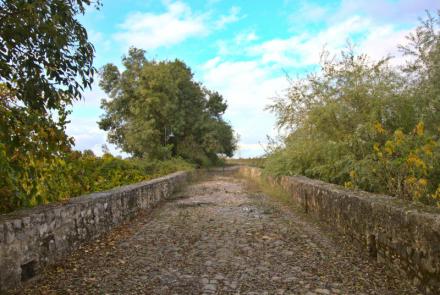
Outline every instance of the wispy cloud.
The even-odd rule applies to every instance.
[[[110,152],[117,155],[128,156],[128,155],[122,152],[113,145],[106,142],[107,137],[106,132],[100,129],[96,123],[96,118],[82,118],[74,115],[71,119],[71,124],[68,125],[66,131],[69,136],[73,136],[75,140],[75,149],[82,151],[88,149],[92,150],[96,155],[102,155],[102,147],[104,144],[108,146],[110,150]]]
[[[291,37],[283,39],[274,39],[263,42],[247,48],[247,52],[252,55],[260,58],[263,63],[272,63],[282,65],[285,67],[304,67],[318,64],[321,52],[325,49],[334,54],[338,53],[347,46],[347,42],[354,43],[358,53],[366,53],[372,58],[377,60],[386,56],[390,56],[397,57],[394,63],[402,63],[402,57],[398,49],[398,45],[406,43],[406,37],[412,29],[402,29],[390,24],[379,24],[366,17],[358,16],[351,17],[313,34],[308,32],[296,34]]]
[[[294,31],[309,26],[314,23],[325,22],[328,16],[329,8],[323,5],[314,3],[311,1],[303,1],[298,2],[298,7],[295,8],[293,12],[288,15],[288,19],[291,25],[291,30]]]
[[[234,39],[235,43],[237,44],[241,44],[250,42],[258,40],[259,38],[255,32],[256,31],[252,31],[248,32],[242,32],[236,35]]]
[[[189,5],[181,1],[172,2],[170,1],[164,1],[166,12],[155,14],[153,13],[135,12],[127,16],[124,22],[119,25],[121,31],[114,34],[113,38],[125,47],[134,46],[146,49],[155,49],[161,47],[169,47],[180,43],[190,38],[201,37],[205,37],[214,31],[225,28],[228,24],[236,22],[245,17],[240,14],[240,8],[236,6],[231,7],[228,14],[222,15],[217,18],[213,18],[211,13],[208,11],[202,13],[194,12]]]
[[[248,47],[256,41],[259,40],[259,37],[254,30],[244,30],[236,34],[234,38],[230,39],[226,39],[217,40],[216,45],[218,49],[218,54],[222,56],[231,55],[238,55],[242,54],[246,52]]]
[[[283,65],[286,67],[298,67],[316,64],[319,62],[320,54],[324,48],[332,52],[338,51],[344,47],[349,39],[351,39],[357,34],[368,34],[372,24],[369,20],[358,16],[354,16],[344,21],[325,29],[315,34],[311,34],[307,32],[296,34],[291,37],[283,39],[273,39],[254,46],[248,49],[250,54],[261,57],[262,62],[267,63],[274,63]]]
[[[134,46],[146,49],[153,49],[164,46],[169,46],[177,44],[191,37],[203,36],[207,34],[209,30],[206,24],[206,14],[195,14],[188,5],[182,2],[166,2],[166,12],[159,14],[137,12],[130,14],[120,26],[122,30],[114,35],[115,39],[125,45],[125,47]]]
[[[270,102],[270,98],[276,96],[277,92],[281,92],[288,87],[288,83],[283,74],[279,69],[277,73],[269,67],[257,61],[239,61],[235,62],[223,60],[218,56],[206,62],[201,68],[203,83],[210,88],[220,91],[227,100],[228,104],[228,109],[226,113],[226,119],[232,122],[235,130],[240,134],[240,149],[237,155],[248,156],[255,156],[260,155],[264,152],[261,144],[265,143],[266,135],[276,136],[276,131],[274,127],[275,120],[273,115],[264,111],[264,107]]]
[[[234,127],[241,136],[239,154],[247,156],[262,155],[266,135],[274,136],[278,133],[274,128],[274,116],[264,111],[264,107],[271,103],[271,98],[281,94],[289,86],[283,70],[305,73],[299,69],[311,66],[316,66],[319,62],[321,52],[324,48],[334,54],[338,53],[347,46],[347,41],[352,41],[357,44],[356,49],[359,53],[367,53],[372,59],[379,59],[389,55],[398,56],[394,63],[402,63],[402,59],[397,50],[397,45],[405,42],[405,37],[411,30],[403,29],[393,24],[382,24],[366,16],[353,15],[339,22],[324,27],[317,31],[309,31],[305,30],[301,33],[292,33],[290,37],[259,40],[255,31],[237,33],[234,38],[220,41],[218,55],[205,63],[201,68],[203,80],[206,85],[219,91],[228,99],[229,108],[225,116],[232,121]]]
[[[333,21],[338,21],[349,16],[354,14],[354,13],[363,15],[370,18],[374,18],[378,22],[409,22],[416,23],[418,18],[421,17],[420,13],[425,10],[429,10],[434,11],[440,8],[440,4],[438,0],[374,0],[364,1],[342,0],[336,12],[332,14],[330,19]]]
[[[220,16],[220,17],[215,23],[215,27],[220,29],[225,27],[227,24],[236,22],[243,18],[245,16],[241,16],[239,15],[240,11],[240,8],[236,6],[234,6],[230,8],[229,14]]]

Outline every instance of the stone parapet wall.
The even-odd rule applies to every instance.
[[[371,256],[387,263],[405,272],[402,279],[411,279],[420,289],[424,294],[440,294],[440,215],[436,209],[423,206],[416,206],[389,196],[380,195],[359,191],[348,190],[343,187],[304,177],[290,177],[284,176],[278,178],[264,175],[259,168],[242,166],[239,170],[240,174],[252,179],[264,179],[270,183],[280,185],[298,203],[303,207],[306,212],[333,226],[342,233],[360,243]]]
[[[191,172],[178,172],[167,176],[102,192],[89,194],[71,199],[64,203],[50,204],[22,210],[8,214],[0,215],[0,292],[18,286],[23,282],[35,276],[43,266],[51,264],[70,252],[83,242],[97,237],[117,225],[135,216],[140,210],[152,208],[161,201],[168,199],[177,188],[185,183],[192,174]]]

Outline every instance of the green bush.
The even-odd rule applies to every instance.
[[[76,151],[69,153],[63,157],[43,158],[39,159],[30,155],[23,157],[20,163],[12,163],[21,169],[11,169],[11,158],[7,157],[2,145],[0,145],[0,186],[0,213],[9,212],[18,208],[27,207],[58,201],[62,201],[80,195],[109,189],[119,186],[159,177],[176,171],[189,170],[194,167],[181,159],[172,159],[165,161],[157,161],[149,162],[137,159],[123,159],[107,154],[97,158],[91,151],[80,152]]]
[[[373,62],[365,55],[356,55],[352,49],[345,50],[339,58],[334,58],[325,53],[321,65],[321,70],[302,79],[293,81],[286,96],[275,99],[274,103],[268,108],[278,116],[278,126],[289,131],[282,145],[272,150],[265,161],[265,172],[276,175],[302,175],[355,188],[392,195],[404,199],[440,206],[440,103],[440,34],[437,28],[440,23],[440,17],[436,19],[430,16],[409,38],[410,44],[403,48],[404,53],[413,56],[407,66],[400,68],[391,66],[388,58]]]

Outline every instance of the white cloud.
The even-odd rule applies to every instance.
[[[373,59],[377,60],[386,56],[394,57],[390,62],[395,65],[401,65],[405,63],[405,58],[399,50],[397,45],[402,45],[407,43],[406,36],[413,30],[396,30],[393,26],[389,25],[385,25],[383,26],[379,26],[370,31],[366,38],[358,43],[358,47],[361,52],[369,55]]]
[[[244,51],[246,51],[250,44],[255,43],[259,38],[254,31],[245,30],[236,34],[233,39],[223,40],[218,40],[216,43],[218,50],[218,54],[222,56],[228,55],[232,55],[243,54]]]
[[[325,21],[329,11],[327,7],[313,3],[309,1],[300,1],[299,6],[288,18],[291,24],[293,29],[303,28],[307,26],[312,22],[316,23],[318,22]]]
[[[74,149],[79,150],[91,149],[96,155],[102,155],[102,145],[106,144],[114,155],[129,156],[124,153],[111,144],[107,143],[107,132],[99,128],[97,121],[100,121],[100,115],[104,112],[100,107],[101,99],[107,97],[105,93],[99,87],[97,82],[94,82],[92,90],[88,90],[84,92],[84,99],[76,102],[73,104],[72,113],[69,117],[70,122],[66,128],[66,133],[70,136],[74,137],[75,141]]]
[[[230,111],[241,110],[241,108],[254,109],[262,109],[266,105],[267,97],[272,97],[276,94],[273,92],[282,89],[285,85],[285,77],[271,77],[272,73],[272,69],[264,67],[259,63],[255,61],[242,61],[234,62],[226,61],[222,62],[218,59],[207,61],[204,66],[203,81],[210,88],[222,90],[222,94],[227,97],[230,105]]]
[[[242,158],[257,157],[262,155],[262,151],[264,151],[264,147],[263,145],[258,143],[254,144],[248,144],[242,143],[238,145],[238,150],[235,155],[236,158]]]
[[[274,39],[249,48],[249,53],[255,55],[260,55],[263,63],[275,63],[286,66],[302,66],[318,64],[321,51],[325,48],[331,52],[338,51],[346,45],[347,40],[351,38],[354,34],[364,34],[368,32],[371,27],[371,21],[367,19],[357,16],[353,16],[345,21],[330,27],[316,34],[312,35],[306,32],[286,39]]]
[[[396,57],[393,61],[394,64],[402,63],[403,59],[398,50],[398,45],[406,42],[405,36],[412,30],[405,30],[399,29],[392,25],[380,25],[365,17],[357,16],[352,16],[344,21],[329,27],[315,34],[311,34],[306,32],[284,39],[273,39],[248,48],[249,54],[260,58],[263,63],[270,63],[282,65],[285,67],[302,67],[317,64],[323,49],[328,50],[331,54],[336,54],[346,47],[348,41],[354,43],[358,52],[367,54],[372,58],[376,60],[389,55]]]
[[[228,103],[228,107],[225,118],[231,122],[235,130],[240,136],[240,145],[239,150],[235,155],[244,157],[262,155],[264,151],[260,143],[265,144],[266,134],[273,135],[277,134],[274,128],[275,119],[273,115],[263,110],[271,102],[270,98],[276,96],[278,92],[283,91],[288,86],[288,82],[281,71],[275,72],[273,68],[256,61],[240,61],[236,62],[224,61],[219,57],[215,57],[204,64],[201,68],[203,82],[208,88],[217,90],[224,96]]]
[[[146,49],[154,49],[165,46],[166,47],[172,46],[182,42],[190,38],[207,36],[215,29],[222,29],[228,24],[236,22],[246,16],[240,15],[240,8],[236,6],[231,7],[228,14],[222,15],[217,19],[213,19],[210,12],[202,13],[196,13],[185,3],[181,1],[164,1],[166,11],[160,14],[137,12],[130,14],[120,26],[121,31],[113,35],[114,39],[123,44],[124,47],[134,46]]]
[[[424,11],[429,10],[434,11],[440,8],[440,4],[438,0],[400,0],[396,1],[384,0],[355,1],[351,0],[342,0],[337,12],[330,16],[330,17],[333,22],[338,21],[351,15],[362,13],[365,17],[373,18],[378,22],[409,22],[416,23],[418,17],[424,17],[425,15]]]
[[[258,36],[256,35],[255,31],[250,31],[252,32],[242,32],[236,35],[234,39],[235,43],[238,44],[247,43],[258,40]]]
[[[169,46],[177,44],[191,37],[202,36],[208,34],[208,29],[205,21],[206,15],[201,15],[193,13],[190,7],[182,2],[179,1],[175,2],[165,2],[167,11],[161,14],[145,13],[137,12],[129,15],[125,21],[121,24],[122,32],[117,33],[113,36],[117,41],[122,42],[126,47],[131,46],[135,46],[147,49],[154,49],[163,46]]]
[[[83,107],[90,108],[99,108],[101,103],[101,100],[107,97],[107,96],[103,90],[99,87],[99,82],[98,84],[99,77],[95,75],[95,80],[93,84],[92,85],[92,89],[86,89],[83,94],[83,99],[74,103],[74,107],[79,108]]]
[[[111,41],[110,40],[105,38],[102,32],[92,30],[88,30],[89,40],[89,41],[97,47],[99,47],[99,51],[103,51],[106,52],[110,50],[112,45]]]
[[[224,28],[227,24],[236,22],[240,20],[240,19],[244,17],[239,15],[240,11],[240,8],[236,6],[231,7],[229,14],[220,16],[220,17],[215,23],[216,28]]]
[[[217,56],[209,60],[204,64],[202,66],[203,69],[208,70],[212,69],[213,68],[221,61],[221,57],[219,56]]]
[[[103,130],[101,130],[96,122],[98,118],[91,117],[87,118],[75,116],[75,112],[71,117],[71,122],[66,129],[66,133],[70,136],[74,137],[75,141],[74,149],[82,151],[87,149],[91,149],[96,155],[102,155],[102,147],[105,143],[109,148],[110,152],[115,155],[120,155],[124,157],[128,156],[128,155],[115,147],[114,145],[107,143],[107,133]]]
[[[94,118],[84,118],[73,116],[71,118],[71,123],[67,127],[66,133],[75,138],[75,149],[79,150],[90,149],[95,146],[101,145],[105,143],[106,139],[106,135],[105,131],[101,130],[98,126]]]

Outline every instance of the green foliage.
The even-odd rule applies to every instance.
[[[409,39],[412,43],[402,48],[405,54],[412,56],[411,62],[401,69],[390,66],[388,58],[377,61],[370,61],[366,55],[356,55],[350,47],[338,58],[330,58],[327,52],[322,57],[321,70],[302,79],[293,81],[287,95],[276,99],[269,109],[277,114],[279,127],[289,131],[282,145],[272,151],[265,163],[266,172],[278,175],[303,175],[356,188],[389,194],[409,200],[421,201],[427,204],[440,204],[440,161],[439,136],[440,118],[437,114],[440,110],[440,88],[438,83],[440,75],[440,35],[437,27],[440,19],[429,16]]]
[[[82,89],[91,85],[94,71],[93,64],[94,47],[88,40],[87,32],[75,17],[79,14],[84,14],[86,7],[93,3],[89,0],[38,0],[34,1],[18,0],[6,0],[0,2],[0,72],[1,82],[5,82],[9,90],[13,90],[18,100],[28,108],[45,112],[52,109],[62,110],[64,104],[69,103],[74,98],[80,98]]]
[[[159,161],[149,162],[132,159],[123,159],[115,157],[110,154],[105,154],[101,157],[96,157],[91,151],[77,152],[71,152],[63,157],[55,157],[50,159],[42,158],[37,158],[30,154],[21,158],[23,162],[19,163],[21,169],[11,169],[15,161],[6,156],[4,146],[0,145],[0,161],[1,165],[0,172],[1,185],[0,194],[0,212],[7,212],[24,207],[30,207],[51,202],[65,200],[82,194],[110,189],[119,186],[133,183],[161,176],[177,171],[190,170],[192,166],[179,158],[166,161]]]
[[[428,135],[425,131],[425,127],[423,123],[418,123],[414,130],[406,134],[400,129],[393,132],[389,132],[382,128],[381,123],[375,123],[375,143],[373,147],[374,152],[366,157],[355,165],[350,173],[350,181],[344,184],[348,187],[370,187],[375,190],[381,192],[387,192],[392,195],[409,200],[414,200],[429,204],[434,204],[440,200],[434,194],[440,181],[440,141],[438,136]]]
[[[88,40],[86,31],[76,18],[77,14],[84,14],[86,7],[93,3],[88,0],[55,0],[51,1],[45,0],[30,1],[18,0],[0,1],[0,183],[0,211],[7,211],[24,206],[29,206],[60,198],[71,192],[53,193],[49,179],[59,178],[59,185],[63,185],[61,174],[53,172],[64,165],[64,157],[70,150],[73,140],[64,133],[69,112],[68,107],[72,101],[81,97],[81,91],[92,84],[94,71],[93,64],[94,47]]]
[[[74,100],[81,98],[81,91],[92,84],[95,70],[92,64],[94,52],[93,45],[88,41],[87,32],[75,17],[79,14],[83,14],[86,8],[94,2],[88,0],[38,0],[34,1],[14,0],[0,1],[0,213],[65,199],[89,192],[98,191],[159,176],[178,170],[186,170],[192,167],[181,159],[165,161],[143,162],[139,160],[124,160],[106,154],[102,157],[96,157],[89,151],[83,153],[70,151],[73,140],[65,134],[69,106]],[[125,64],[136,72],[136,65],[135,53],[132,60],[126,59]],[[108,76],[107,83],[113,83],[119,76]],[[135,127],[142,137],[143,130],[141,124]],[[219,102],[214,100],[212,104],[219,108]],[[109,68],[107,73],[118,74]],[[94,1],[99,6],[99,1]]]
[[[265,160],[267,160],[263,157],[258,157],[254,158],[245,158],[231,159],[227,159],[226,162],[229,165],[241,165],[252,166],[262,168],[266,167],[265,166]]]
[[[165,159],[174,156],[179,156],[202,165],[214,162],[218,159],[218,154],[232,155],[236,145],[231,126],[222,119],[222,115],[226,109],[227,105],[221,95],[203,88],[199,83],[194,81],[192,72],[181,60],[163,61],[146,60],[144,50],[131,48],[127,56],[123,58],[124,71],[120,72],[116,66],[109,64],[102,68],[100,85],[111,99],[102,101],[102,106],[106,113],[99,123],[101,128],[108,131],[108,140],[136,157],[155,159]]]
[[[4,84],[0,84],[0,161],[1,165],[0,174],[0,206],[4,210],[15,208],[20,204],[33,201],[27,199],[31,193],[38,193],[37,187],[29,183],[34,182],[39,163],[43,162],[47,165],[51,165],[55,158],[59,157],[70,150],[71,139],[64,133],[65,117],[61,111],[57,121],[53,120],[51,116],[44,116],[42,112],[24,107],[17,101],[16,97],[12,91],[8,90]]]

